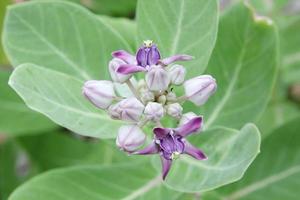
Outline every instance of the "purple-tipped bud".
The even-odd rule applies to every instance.
[[[179,119],[181,117],[183,109],[181,105],[178,103],[173,103],[168,105],[167,104],[166,111],[167,109],[167,114],[175,118]]]
[[[119,128],[118,137],[117,135],[116,144],[117,146],[124,151],[131,152],[135,150],[141,146],[145,142],[146,136],[143,132],[138,126],[134,125],[124,125]]]
[[[145,78],[148,88],[152,91],[159,91],[166,90],[168,87],[170,83],[170,78],[168,73],[162,66],[156,65],[152,65],[150,69],[146,74]]]
[[[110,81],[101,80],[101,81],[94,80],[90,80],[85,82],[83,87],[82,90],[83,95],[96,106],[99,108],[104,109],[108,108],[112,103],[116,96],[115,93],[113,85],[114,84]]]
[[[162,105],[158,103],[154,102],[149,102],[146,106],[144,112],[145,115],[148,120],[157,121],[159,121],[164,115],[164,109]]]
[[[169,75],[171,80],[171,83],[175,85],[181,85],[184,81],[186,73],[186,71],[184,67],[180,65],[176,65],[178,64],[171,66],[169,70],[167,71],[169,71]]]
[[[183,114],[180,120],[179,125],[179,126],[183,126],[182,125],[187,123],[188,122],[192,119],[198,116],[196,114],[192,112],[188,112],[188,113]]]
[[[114,119],[118,119],[126,121],[139,121],[142,115],[144,110],[144,106],[140,101],[135,98],[131,97],[133,98],[128,98],[121,101],[116,104],[109,107],[108,112],[110,116]]]
[[[160,58],[160,53],[156,45],[151,42],[153,41],[148,40],[146,41],[144,41],[144,43],[142,47],[141,46],[137,52],[136,57],[136,58],[138,65],[144,67],[148,66],[155,65],[157,64]]]
[[[122,60],[117,58],[113,58],[109,63],[109,70],[112,80],[115,82],[123,83],[129,79],[132,75],[133,74],[127,74],[129,75],[122,74],[117,72],[118,68],[122,65],[123,65],[127,64]]]
[[[212,94],[216,91],[217,85],[215,80],[212,76],[208,75],[201,75],[203,76],[199,76],[186,81],[184,84],[184,88],[186,97],[197,106],[203,105]]]

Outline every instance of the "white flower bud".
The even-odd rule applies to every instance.
[[[181,117],[183,109],[181,105],[178,103],[174,103],[167,105],[166,111],[167,109],[167,114],[175,118],[179,118],[178,119]]]
[[[123,83],[129,79],[132,75],[128,74],[130,75],[125,75],[117,72],[117,68],[118,69],[120,65],[127,64],[122,60],[117,58],[113,58],[109,63],[109,70],[112,80],[115,82]]]
[[[146,106],[144,112],[145,115],[147,119],[154,121],[159,121],[164,115],[164,109],[162,105],[158,103],[154,102],[149,102]]]
[[[183,114],[180,120],[179,125],[180,126],[188,122],[192,119],[198,116],[196,114],[192,112],[188,112],[188,113]]]
[[[163,105],[165,104],[167,99],[165,95],[162,95],[158,97],[157,102],[158,102]]]
[[[174,102],[177,100],[176,95],[174,92],[169,92],[166,97],[167,101]]]
[[[145,78],[148,88],[152,91],[157,91],[166,90],[168,87],[170,82],[170,78],[168,73],[162,66],[156,65],[152,65],[149,70],[146,74]]]
[[[181,85],[184,81],[186,73],[186,69],[183,66],[175,64],[176,65],[171,66],[168,71],[169,71],[169,75],[171,80],[171,83],[175,85]]]
[[[131,152],[135,150],[139,147],[145,142],[146,136],[143,132],[138,126],[134,125],[124,125],[119,128],[118,135],[116,141],[116,145],[121,149],[124,151]]]
[[[113,85],[114,84],[110,81],[103,80],[99,81],[95,80],[85,81],[82,91],[83,95],[89,100],[96,106],[102,109],[105,109],[109,107],[115,98],[116,97]]]
[[[147,91],[142,91],[140,96],[143,103],[145,104],[149,102],[154,101],[155,97],[153,93],[150,91],[145,90]]]
[[[142,116],[144,110],[144,106],[140,101],[135,98],[131,97],[132,98],[129,98],[122,100],[116,104],[109,107],[108,112],[109,115],[114,119],[119,119],[127,121],[139,121],[141,116]]]
[[[199,106],[204,104],[207,100],[215,91],[217,87],[216,81],[215,80],[212,76],[208,75],[201,75],[203,76],[199,76],[186,81],[184,84],[185,96],[192,102],[196,105]]]

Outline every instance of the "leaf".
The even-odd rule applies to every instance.
[[[83,81],[66,74],[49,69],[44,68],[31,64],[25,64],[15,69],[9,80],[9,84],[23,99],[28,106],[32,109],[42,113],[58,124],[67,128],[79,134],[93,137],[106,138],[114,138],[118,129],[122,122],[116,120],[112,120],[104,111],[100,111],[84,98],[80,91],[83,84]]]
[[[134,156],[129,157],[128,155],[121,151],[114,145],[115,141],[98,141],[90,139],[81,138],[75,135],[72,135],[67,132],[59,131],[41,135],[20,137],[19,136],[18,141],[28,154],[30,158],[34,163],[38,165],[39,169],[43,170],[48,170],[54,168],[78,165],[96,164],[103,165],[108,165],[117,163],[128,162],[141,161],[141,159]]]
[[[9,136],[14,136],[34,134],[38,134],[42,132],[56,128],[57,126],[48,119],[42,115],[29,109],[20,98],[7,84],[10,73],[10,71],[0,71],[0,119],[1,117],[0,124],[0,133]]]
[[[216,188],[236,181],[241,179],[246,170],[259,152],[260,144],[260,134],[257,128],[251,124],[246,124],[240,131],[226,128],[218,128],[196,135],[189,139],[196,146],[203,150],[208,157],[208,159],[203,161],[196,160],[188,156],[184,156],[174,162],[166,181],[167,186],[175,190],[183,192],[202,192],[215,189]],[[154,165],[160,170],[158,163]]]
[[[216,92],[202,108],[199,112],[205,117],[205,128],[218,125],[227,127],[238,128],[238,129],[246,123],[255,121],[259,115],[263,112],[271,95],[274,80],[277,74],[277,66],[278,48],[277,33],[271,19],[257,17],[248,7],[241,3],[229,10],[221,17],[217,42],[208,66],[206,73],[214,76],[218,84],[218,88]],[[188,109],[195,111],[197,109],[193,106]]]
[[[10,196],[9,200],[40,200],[41,198],[44,200],[66,200],[70,199],[87,200],[105,200],[120,199],[124,200],[145,199],[153,200],[154,199],[160,200],[171,199],[183,199],[184,196],[188,196],[177,192],[169,190],[162,186],[161,177],[154,173],[154,170],[144,163],[133,165],[124,165],[103,167],[89,166],[74,167],[70,168],[65,168],[48,172],[34,178],[20,187]]]
[[[289,200],[298,200],[300,194],[299,190],[300,170],[300,149],[299,145],[300,137],[299,130],[300,132],[300,126],[299,122],[300,118],[298,118],[284,125],[277,129],[264,140],[263,139],[261,153],[250,167],[242,180],[236,183],[220,189],[216,191],[220,198],[213,198],[211,199],[233,200],[237,199],[244,200],[259,200],[263,199],[282,200],[282,199]]]
[[[99,20],[99,18],[77,4],[59,1],[49,1],[34,1],[9,7],[5,20],[3,38],[3,43],[7,54],[14,67],[24,63],[32,63],[59,71],[73,76],[81,80],[96,79],[109,79],[107,66],[108,62],[111,58],[111,52],[120,49],[132,50],[130,43],[124,38],[120,32],[104,20]]]
[[[174,54],[190,54],[196,58],[192,61],[183,63],[188,68],[186,76],[191,77],[201,73],[205,70],[207,64],[216,40],[218,19],[218,6],[216,0],[206,1],[208,0],[153,0],[149,1],[145,0],[140,0],[137,5],[138,39],[139,43],[144,40],[150,39],[157,43],[164,57],[170,56]]]
[[[6,7],[7,6],[10,4],[10,0],[1,0],[0,5],[0,32],[2,32],[3,22],[4,17],[5,13]],[[3,49],[2,46],[1,42],[0,45],[0,64],[7,64],[7,60]]]

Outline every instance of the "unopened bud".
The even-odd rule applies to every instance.
[[[140,96],[141,96],[141,99],[144,104],[146,104],[146,103],[154,101],[155,97],[153,93],[150,91],[143,91]]]
[[[144,112],[145,115],[147,119],[154,121],[159,121],[164,115],[164,109],[162,105],[158,103],[154,102],[149,102],[146,106]]]
[[[199,76],[186,81],[184,84],[185,95],[187,98],[188,99],[196,105],[198,106],[203,105],[212,94],[216,91],[217,85],[215,80],[212,76],[208,75],[201,75],[203,76]]]
[[[152,91],[159,91],[166,90],[168,87],[170,82],[170,78],[168,73],[162,66],[156,65],[152,65],[149,70],[146,74],[146,77],[145,77],[148,88]]]
[[[198,117],[195,113],[191,112],[190,112],[183,114],[180,120],[179,125],[180,126],[187,123],[188,122],[192,119],[196,117]]]
[[[143,132],[138,126],[134,125],[124,125],[119,128],[118,135],[116,141],[116,145],[121,149],[124,151],[131,152],[135,150],[139,147],[145,142],[146,136]]]
[[[83,95],[96,106],[99,108],[104,109],[108,108],[116,97],[114,89],[113,84],[111,81],[107,81],[103,80],[99,81],[95,80],[85,81],[82,91]]]
[[[181,85],[184,81],[186,73],[186,71],[184,67],[180,65],[174,64],[176,65],[171,66],[169,70],[167,71],[169,71],[169,75],[171,80],[171,83],[175,85]]]
[[[109,63],[109,70],[111,77],[111,79],[115,82],[123,83],[129,79],[132,75],[131,74],[125,75],[117,72],[118,67],[125,64],[128,64],[123,61],[123,60],[117,58],[113,58]]]
[[[173,103],[168,105],[167,106],[167,114],[175,118],[179,119],[181,117],[183,109],[181,105],[178,103]]]
[[[157,98],[157,102],[158,102],[163,105],[166,103],[167,99],[165,95],[162,95]]]

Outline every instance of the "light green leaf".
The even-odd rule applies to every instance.
[[[114,138],[122,122],[116,120],[112,120],[104,111],[100,111],[84,98],[81,92],[83,81],[66,74],[49,69],[44,68],[31,64],[25,64],[15,69],[9,81],[10,86],[20,95],[28,106],[32,109],[41,112],[58,124],[67,128],[79,134],[93,137],[106,138]]]
[[[201,73],[206,69],[206,66],[214,46],[217,33],[218,15],[218,4],[216,0],[163,0],[165,1],[157,0],[139,0],[137,8],[138,32],[138,41],[140,44],[143,40],[150,39],[157,43],[163,57],[170,56],[176,54],[190,54],[196,58],[192,61],[183,63],[188,69],[188,77],[191,77]]]
[[[34,178],[20,187],[10,196],[9,200],[54,200],[112,200],[117,199],[128,200],[147,199],[151,200],[180,199],[185,199],[187,195],[183,195],[177,192],[169,190],[162,186],[161,177],[154,173],[155,171],[149,167],[149,163],[139,163],[141,164],[129,165],[124,165],[103,167],[89,166],[74,167],[51,171]]]
[[[2,33],[3,21],[5,13],[6,7],[7,6],[10,4],[10,0],[1,0],[0,5],[0,33]],[[7,60],[3,49],[2,47],[2,43],[0,43],[0,64],[7,64]]]
[[[216,200],[220,199],[225,200],[263,200],[267,199],[278,200],[298,200],[300,193],[299,189],[300,171],[300,148],[299,144],[300,138],[300,124],[299,122],[300,118],[298,118],[281,127],[276,130],[265,139],[262,143],[261,153],[250,167],[241,181],[216,191],[220,198],[215,197],[210,199]]]
[[[56,128],[57,126],[44,116],[38,113],[33,111],[27,107],[18,95],[14,92],[12,88],[9,87],[7,83],[11,72],[9,71],[0,71],[0,130],[0,134],[4,134],[8,136],[28,135],[33,134],[37,134],[49,130]]]
[[[173,162],[173,165],[166,181],[167,186],[179,191],[186,192],[201,192],[215,189],[216,188],[236,181],[241,179],[246,170],[259,152],[260,144],[260,134],[257,128],[251,124],[247,124],[240,131],[226,128],[217,128],[194,136],[188,139],[196,146],[203,150],[208,157],[208,159],[203,161],[199,161],[187,156],[183,156],[179,159]],[[154,166],[159,166],[157,162]]]
[[[9,7],[5,20],[3,38],[3,43],[7,54],[14,67],[24,63],[32,63],[59,71],[73,76],[81,80],[109,78],[107,67],[108,62],[111,58],[110,52],[119,49],[125,49],[132,52],[131,44],[123,37],[121,33],[108,23],[94,15],[79,5],[61,1],[34,1]]]
[[[227,127],[238,128],[238,129],[246,123],[255,121],[264,110],[271,94],[272,89],[277,70],[277,58],[278,54],[277,39],[277,33],[271,19],[259,18],[247,7],[242,3],[235,6],[224,14],[221,19],[219,28],[218,39],[206,72],[206,74],[212,74],[216,79],[218,84],[218,88],[216,92],[202,108],[199,113],[203,114],[205,118],[204,124],[206,128],[219,125]],[[195,110],[195,107],[191,107],[190,110]]]

